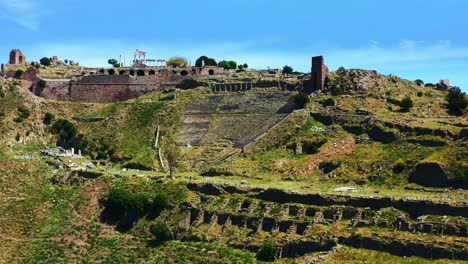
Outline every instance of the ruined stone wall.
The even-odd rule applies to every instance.
[[[70,99],[70,89],[71,85],[70,80],[66,80],[66,79],[63,80],[45,79],[46,83],[46,87],[42,89],[38,88],[40,87],[35,86],[33,91],[32,92],[37,95],[47,98],[51,98],[59,100],[66,101]]]
[[[15,49],[11,51],[10,54],[9,64],[16,65],[25,65],[26,63],[26,58],[19,49]]]
[[[326,78],[329,73],[328,67],[324,64],[324,60],[323,56],[312,57],[312,83],[313,85],[312,89],[313,91],[322,90],[325,88],[325,82]]]
[[[135,77],[126,75],[122,76],[97,75],[93,76],[86,76],[76,83],[71,85],[69,97],[71,101],[86,102],[112,102],[129,100],[143,95],[148,93],[166,89],[166,88],[171,87],[186,79],[191,79],[191,76],[185,76],[175,75],[170,72],[166,71],[159,74],[144,76],[139,76]]]
[[[144,94],[148,90],[145,85],[131,85],[125,84],[119,85],[113,84],[109,85],[105,85],[98,84],[90,85],[74,84],[70,90],[70,100],[78,102],[110,102],[123,101],[138,97],[139,96]]]

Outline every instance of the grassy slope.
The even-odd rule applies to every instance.
[[[11,159],[15,153],[29,153],[36,154],[45,144],[53,144],[32,139],[25,144],[17,144],[10,148],[0,143],[0,216],[0,254],[3,262],[47,263],[53,261],[57,263],[86,262],[130,263],[146,261],[191,261],[198,263],[254,262],[253,254],[209,244],[172,242],[160,248],[148,248],[139,231],[147,227],[149,221],[141,221],[133,233],[122,234],[99,222],[100,205],[99,201],[110,187],[116,184],[115,178],[103,177],[79,188],[60,187],[50,183],[52,171],[42,160],[28,161],[15,161]],[[334,145],[332,144],[353,136],[338,127],[335,132],[327,132],[326,127],[310,118],[301,117],[286,123],[256,146],[260,153],[245,158],[241,157],[221,166],[238,176],[206,178],[205,181],[239,183],[242,179],[249,178],[249,184],[297,190],[308,192],[330,192],[333,187],[348,184],[372,174],[379,175],[358,195],[388,195],[400,197],[414,196],[452,201],[466,201],[466,191],[457,191],[437,193],[404,190],[409,168],[397,175],[392,172],[393,165],[399,158],[411,164],[420,160],[434,160],[459,163],[466,163],[466,143],[451,144],[443,147],[428,147],[403,140],[385,145],[380,143],[358,144],[352,153],[337,153],[331,157],[324,154]],[[36,102],[23,93],[10,94],[1,99],[0,111],[5,113],[0,133],[2,142],[35,123],[41,123],[42,114],[48,111],[59,117],[70,119],[75,116],[113,118],[95,123],[76,123],[88,140],[101,144],[106,141],[114,145],[118,154],[131,157],[133,161],[148,165],[154,164],[155,157],[151,148],[156,124],[162,124],[165,135],[177,132],[178,114],[184,103],[197,95],[198,91],[191,91],[178,98],[177,104],[159,101],[163,94],[155,94],[133,101],[103,105],[56,102]],[[385,109],[390,105],[375,98],[376,94],[367,97],[364,104],[352,98],[335,97],[343,109],[365,108],[382,118],[401,120],[401,116],[409,119],[409,123],[419,126],[434,126],[423,120],[424,114],[416,109],[432,105],[429,115],[445,115],[440,104],[431,105],[432,96],[417,98],[411,90],[417,106],[409,113],[396,113]],[[373,260],[379,263],[391,262],[428,263],[426,259],[410,258],[406,259],[368,250],[346,249],[327,256],[328,263],[356,263]],[[316,154],[295,155],[291,149],[283,148],[293,142],[305,140],[310,141],[319,138],[329,140]],[[341,162],[342,166],[330,177],[317,170],[306,170],[302,173],[295,173],[311,162],[321,158]],[[40,110],[41,114],[33,115],[21,124],[12,123],[18,105],[26,105],[34,111]],[[466,122],[466,117],[458,118],[450,117],[448,125],[436,123],[456,132],[459,127],[451,124]],[[317,102],[330,96],[315,97],[309,108],[321,108]],[[435,94],[439,103],[442,93],[422,88],[425,94]],[[396,86],[395,93],[404,91]],[[193,251],[207,253],[194,255]]]

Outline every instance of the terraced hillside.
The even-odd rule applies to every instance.
[[[64,102],[35,97],[27,89],[30,84],[13,79],[0,81],[0,263],[254,263],[266,261],[285,263],[464,263],[468,260],[468,194],[467,115],[454,115],[448,111],[445,98],[448,92],[421,86],[413,82],[372,72],[342,70],[332,74],[328,84],[340,89],[313,93],[303,108],[298,110],[294,103],[297,92],[265,88],[239,92],[215,92],[209,87],[158,92],[127,101],[107,104]],[[82,155],[54,156],[43,151],[58,146],[82,150]],[[401,102],[408,96],[414,104],[406,110]]]

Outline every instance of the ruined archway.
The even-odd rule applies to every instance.
[[[214,75],[214,73],[215,73],[213,69],[210,69],[208,73],[210,75]]]
[[[130,75],[133,76],[135,75],[135,72],[132,68],[130,71]]]
[[[149,73],[149,75],[155,75],[155,71],[154,70],[150,70]]]
[[[120,70],[119,73],[119,75],[123,75],[127,72],[124,70]]]
[[[184,70],[183,70],[179,73],[183,76],[187,76],[189,74],[188,71]]]
[[[145,72],[144,71],[140,69],[140,70],[137,71],[137,76],[145,76]]]

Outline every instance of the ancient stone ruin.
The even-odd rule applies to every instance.
[[[325,88],[325,83],[326,77],[329,73],[329,69],[328,68],[324,63],[324,57],[322,56],[315,56],[317,57],[312,57],[312,71],[311,75],[313,86],[312,84],[312,89],[313,91],[322,90]]]
[[[22,50],[17,49],[13,49],[10,53],[10,55],[9,64],[14,65],[26,65],[26,58],[21,51]]]

